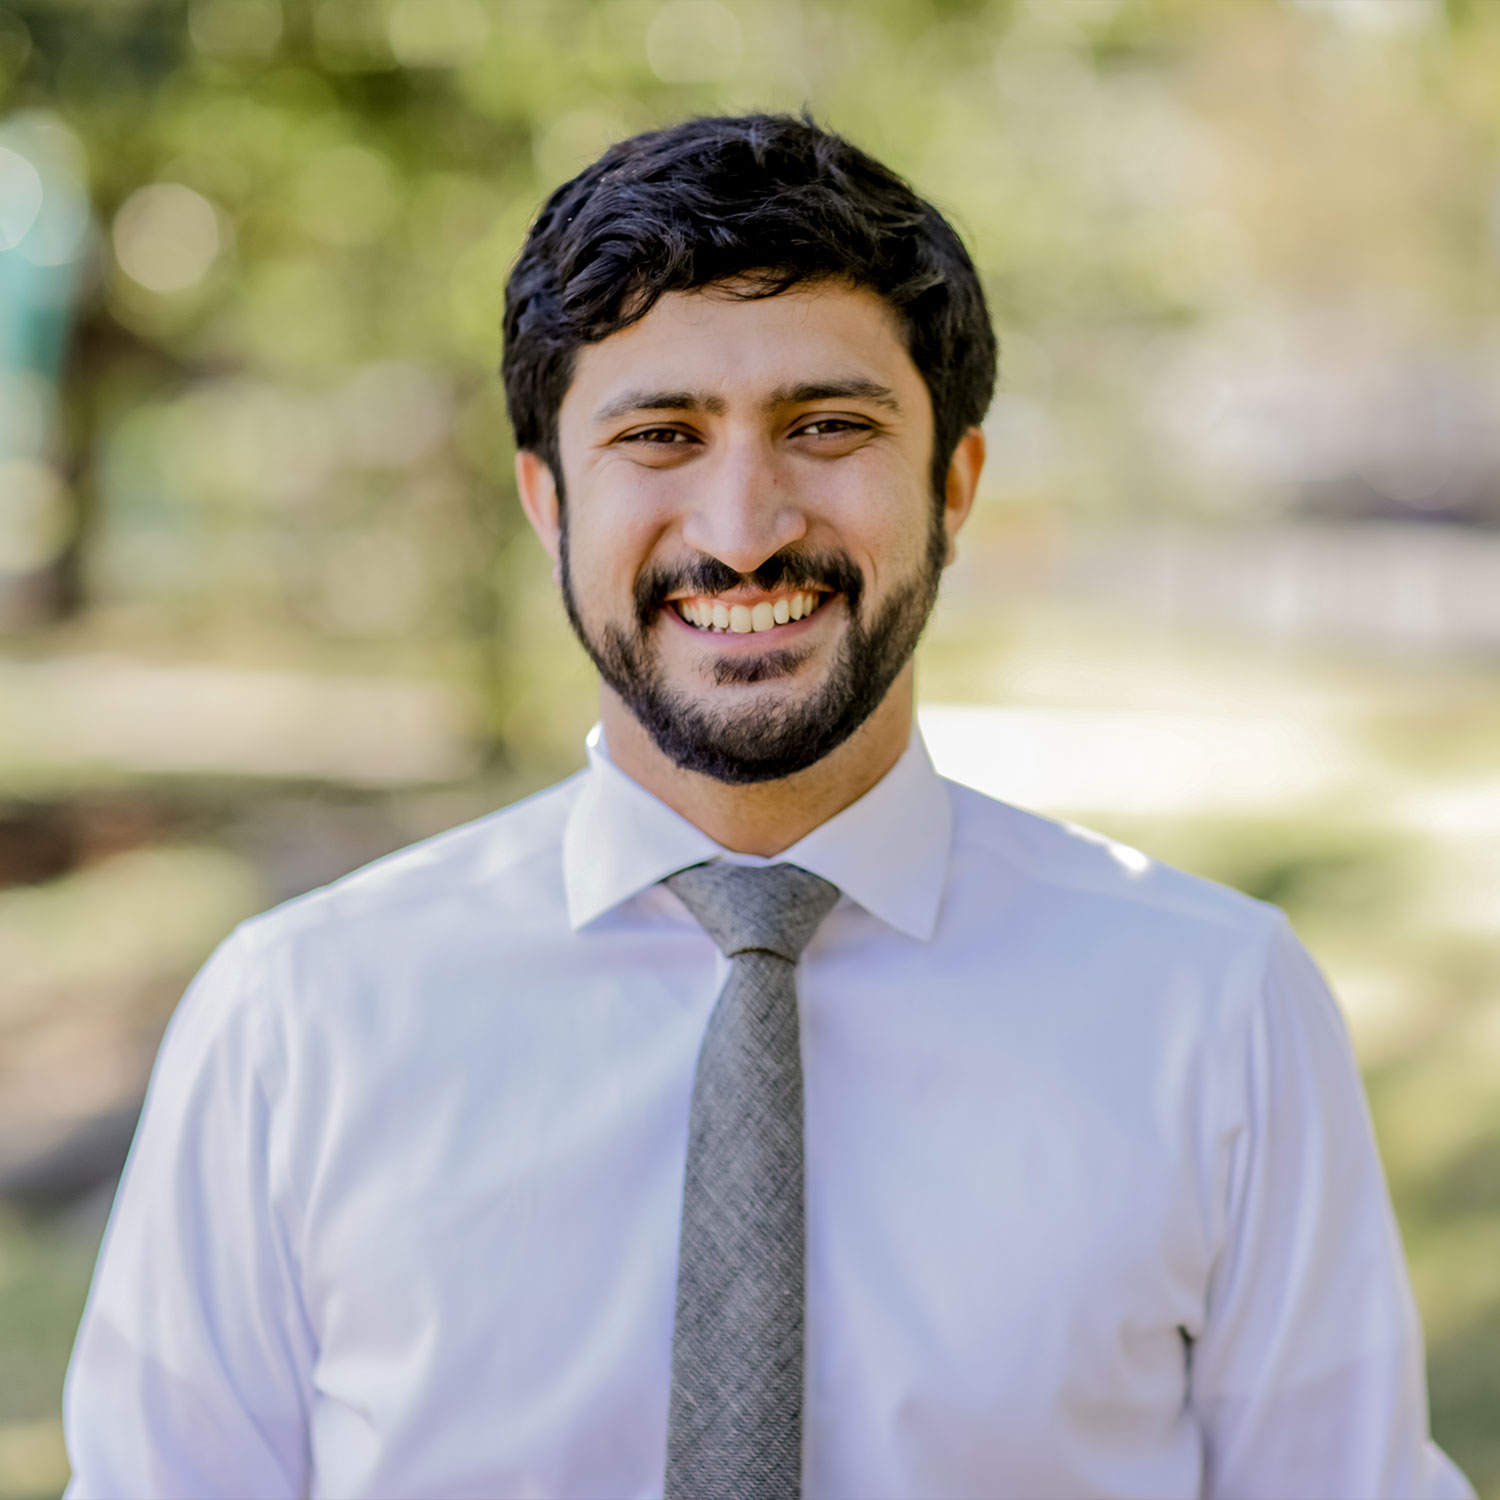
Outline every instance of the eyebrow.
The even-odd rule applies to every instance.
[[[847,399],[866,400],[900,415],[902,408],[893,390],[874,381],[863,377],[850,377],[828,381],[810,382],[779,387],[771,393],[767,406],[797,405],[832,400]]]
[[[706,411],[714,415],[723,415],[727,410],[727,403],[717,395],[693,392],[689,390],[647,390],[639,389],[625,392],[596,411],[594,421],[605,422],[636,412],[668,410],[677,411]]]
[[[903,409],[891,388],[861,376],[829,380],[783,385],[773,390],[765,403],[766,409],[831,400],[850,399],[870,401],[899,415]],[[639,412],[661,411],[706,412],[712,415],[724,415],[729,408],[722,396],[683,389],[637,389],[625,392],[596,411],[594,421],[601,423]]]

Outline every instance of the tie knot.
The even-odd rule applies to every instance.
[[[743,866],[720,861],[692,866],[666,878],[663,883],[679,897],[727,958],[749,950],[767,951],[795,964],[815,931],[840,896],[837,886],[795,865]]]

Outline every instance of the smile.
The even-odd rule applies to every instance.
[[[826,595],[812,591],[801,591],[761,599],[752,605],[743,603],[726,604],[722,599],[695,597],[670,601],[680,618],[692,626],[703,631],[739,634],[761,633],[807,617],[817,610]]]

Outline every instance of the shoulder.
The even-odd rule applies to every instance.
[[[1129,908],[1143,918],[1155,915],[1216,928],[1265,934],[1281,918],[1275,908],[1230,888],[1155,860],[1134,848],[1086,827],[1041,816],[998,801],[959,783],[946,782],[954,812],[954,854],[1005,867],[1016,876],[1063,898],[1068,895]]]
[[[244,923],[235,936],[242,952],[268,957],[274,952],[334,942],[347,953],[357,946],[383,949],[450,919],[461,920],[479,911],[496,924],[534,921],[562,911],[561,847],[563,828],[582,779],[577,775],[521,801],[385,856],[323,887],[297,897]]]
[[[1258,954],[1262,960],[1277,934],[1285,929],[1285,918],[1276,908],[1215,882],[1180,870],[1093,830],[1019,809],[962,785],[947,782],[953,812],[955,868],[996,901],[1003,893],[1038,913],[1048,913],[1097,945],[1153,946],[1171,952],[1205,951]]]
[[[1184,1087],[1199,1093],[1210,1113],[1236,1127],[1250,1117],[1245,1089],[1255,1061],[1279,1048],[1317,1051],[1352,1076],[1348,1042],[1337,1004],[1280,909],[1215,882],[1188,873],[1086,828],[1020,810],[950,782],[954,832],[950,883],[944,920],[972,958],[1026,993],[1030,1005],[1085,1023],[1075,1035],[1091,1035],[1108,1053],[1107,1077],[1135,1057],[1140,1070],[1177,1069]]]
[[[303,894],[243,923],[229,936],[196,977],[173,1020],[180,1057],[185,1042],[206,1055],[244,1038],[268,1086],[325,1053],[350,1058],[407,1047],[411,1037],[435,1019],[435,997],[463,996],[512,971],[518,958],[537,943],[555,942],[567,932],[561,864],[562,831],[581,779],[575,777],[534,796],[386,856],[322,888]],[[406,1039],[392,1042],[392,1027]]]

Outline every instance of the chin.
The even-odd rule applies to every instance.
[[[711,636],[712,646],[687,649],[695,640],[691,624],[658,616],[585,627],[565,581],[564,596],[575,631],[604,680],[666,759],[680,768],[732,786],[779,781],[811,768],[843,745],[877,709],[909,661],[934,600],[939,570],[934,567],[891,595],[867,619],[851,599],[829,602],[790,628],[785,645],[755,645],[758,633]]]

